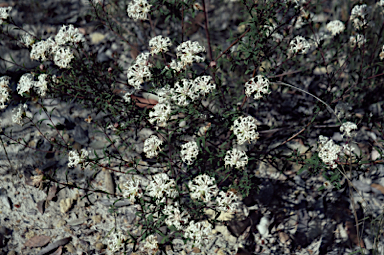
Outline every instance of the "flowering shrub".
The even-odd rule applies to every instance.
[[[9,16],[12,7],[0,8],[0,21],[9,20],[9,24],[23,32],[13,39],[29,50],[31,60],[42,63],[39,67],[24,73],[17,81],[16,93],[22,102],[13,111],[13,122],[23,126],[25,119],[38,128],[33,117],[27,111],[29,102],[37,102],[49,117],[51,129],[57,132],[57,137],[49,140],[62,155],[68,155],[68,168],[80,166],[85,172],[103,168],[123,174],[129,174],[127,181],[118,183],[119,199],[125,198],[137,206],[143,230],[136,235],[114,231],[108,238],[108,252],[118,252],[130,242],[144,251],[155,253],[162,250],[177,236],[189,244],[203,249],[211,240],[213,228],[217,220],[202,213],[207,209],[235,214],[240,211],[243,201],[256,188],[250,177],[260,162],[276,160],[277,151],[294,137],[315,133],[319,141],[317,151],[309,158],[293,151],[292,161],[304,160],[306,169],[320,169],[328,179],[324,183],[328,190],[339,186],[343,165],[352,163],[354,150],[349,144],[337,145],[333,139],[319,134],[312,122],[332,120],[349,143],[353,139],[352,130],[357,130],[358,117],[339,117],[332,109],[339,101],[347,100],[359,104],[364,102],[363,87],[373,88],[372,81],[383,74],[384,43],[382,36],[372,35],[371,30],[375,27],[374,16],[378,21],[384,4],[378,4],[373,11],[366,5],[356,5],[351,9],[350,24],[344,17],[339,20],[322,20],[314,3],[310,1],[268,1],[264,4],[256,4],[252,1],[231,1],[228,5],[235,6],[244,22],[236,25],[236,33],[231,31],[226,49],[218,38],[211,38],[206,3],[199,4],[188,1],[159,1],[133,0],[124,7],[124,15],[132,19],[124,23],[129,29],[122,26],[112,11],[122,9],[114,3],[106,6],[103,1],[89,1],[94,17],[123,41],[132,58],[131,63],[124,63],[123,58],[112,54],[110,62],[101,63],[88,47],[87,39],[75,25],[63,25],[56,35],[40,38],[25,30]],[[80,103],[92,113],[84,121],[99,127],[104,133],[114,150],[104,147],[102,156],[88,152],[86,144],[80,149],[64,139],[43,104],[45,97]],[[144,128],[150,129],[154,133],[142,142],[142,159],[160,166],[156,171],[139,169],[140,159],[126,158],[132,141],[127,138],[134,131],[139,131]],[[13,101],[9,76],[0,75],[0,109],[6,109]],[[289,121],[273,117],[271,113],[275,115],[293,112],[297,108],[302,109],[293,128],[282,124]],[[291,105],[283,96],[295,95],[296,91],[305,95],[297,95],[311,104],[314,98],[323,105]],[[58,182],[53,174],[48,176],[40,175],[32,183],[46,189],[50,183]],[[278,146],[264,147],[276,143],[267,134],[281,124],[283,131],[278,133]],[[177,31],[163,35],[154,35],[160,26],[170,28],[179,27]],[[191,40],[202,24],[206,35],[203,41]],[[319,84],[317,96],[306,91],[311,88],[310,84]],[[105,118],[97,121],[92,118],[101,111],[108,113]],[[373,91],[374,100],[380,101],[380,93]],[[303,125],[298,133],[293,131],[297,125]],[[118,170],[112,165],[110,161],[118,161]],[[164,227],[173,234],[165,235]],[[356,165],[363,163],[355,157]],[[261,237],[269,236],[265,230]],[[186,17],[194,22],[187,24]],[[1,134],[11,139],[3,130]],[[267,111],[267,117],[260,114]]]

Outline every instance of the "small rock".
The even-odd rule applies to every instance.
[[[104,185],[105,191],[113,195],[114,195],[115,191],[115,189],[113,179],[111,174],[108,170],[103,168],[104,176]]]
[[[62,226],[66,225],[67,222],[64,220],[62,219],[59,221],[58,222],[56,225],[57,228],[61,228]]]
[[[89,138],[87,137],[86,133],[82,128],[81,126],[77,125],[74,129],[74,137],[73,137],[75,141],[82,145],[84,145],[88,142]]]
[[[93,44],[97,44],[104,40],[105,37],[106,36],[98,32],[95,32],[90,34],[91,42]]]
[[[100,250],[99,251],[103,249],[104,248],[104,244],[99,242],[98,243],[97,242],[95,246],[96,250]]]
[[[76,251],[76,250],[72,243],[67,243],[69,244],[65,245],[65,249],[66,248],[68,252],[73,253],[77,252]]]
[[[101,215],[94,215],[96,216],[92,216],[92,219],[95,224],[96,224],[100,223],[102,219]]]
[[[73,202],[73,198],[66,198],[68,199],[64,199],[60,201],[60,211],[63,213],[65,213],[69,211],[72,206]]]

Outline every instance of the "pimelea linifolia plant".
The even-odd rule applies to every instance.
[[[40,134],[54,145],[54,149],[68,156],[68,168],[81,167],[84,171],[104,169],[129,175],[129,181],[118,185],[120,199],[128,199],[137,206],[143,231],[138,235],[113,229],[107,239],[109,253],[121,251],[128,242],[134,242],[134,247],[154,253],[161,250],[175,238],[181,238],[190,245],[201,248],[207,243],[215,223],[222,212],[240,212],[242,198],[247,196],[252,188],[249,178],[252,167],[262,156],[257,156],[258,130],[259,121],[249,111],[249,105],[262,106],[262,102],[268,100],[267,95],[284,87],[310,95],[317,100],[315,116],[304,116],[310,119],[307,129],[321,111],[325,115],[335,113],[329,105],[347,99],[353,101],[360,96],[353,92],[363,87],[383,71],[382,65],[372,61],[384,58],[383,38],[372,36],[377,20],[373,18],[383,11],[383,3],[379,2],[374,6],[354,5],[348,20],[317,21],[319,12],[317,3],[306,1],[266,1],[258,5],[252,1],[226,2],[234,6],[243,6],[243,21],[229,38],[230,46],[224,49],[210,37],[207,4],[187,1],[163,1],[156,4],[143,0],[129,2],[125,15],[139,24],[147,40],[123,28],[112,12],[120,9],[112,3],[107,7],[104,1],[90,1],[94,17],[130,47],[134,60],[127,70],[122,70],[115,59],[113,64],[98,63],[81,32],[72,25],[63,25],[56,35],[43,40],[27,31],[19,38],[3,30],[4,34],[12,40],[16,39],[30,50],[31,59],[42,62],[38,69],[24,74],[19,80],[16,91],[24,100],[14,110],[13,122],[22,126],[26,119],[39,130],[39,125],[28,112],[28,103],[35,102],[46,113],[57,136],[50,137]],[[85,121],[102,130],[114,151],[104,149],[104,157],[84,148],[77,152],[63,137],[43,105],[43,98],[73,99],[87,107],[110,113],[104,120],[93,121],[91,114]],[[350,145],[338,146],[330,138],[320,135],[315,167],[325,169],[323,188],[338,187],[343,171],[339,166],[350,162],[341,160],[341,153],[349,157],[354,153]],[[143,155],[149,162],[153,159],[164,167],[162,172],[139,171],[140,159],[130,159],[125,150],[132,147],[127,138],[129,133],[146,127],[154,133],[144,141]],[[322,99],[281,80],[298,72],[300,76],[312,75],[314,69],[324,77]],[[156,16],[172,24],[181,23],[181,36],[168,37],[154,34]],[[186,39],[184,34],[193,33],[194,26],[185,22],[185,17],[203,20],[206,44]],[[11,101],[8,77],[2,76],[0,82],[2,91],[1,106],[4,110]],[[351,131],[358,128],[356,123],[336,117],[341,130],[351,143]],[[54,176],[40,173],[32,178],[37,187],[44,188],[44,183],[57,182]],[[1,20],[23,30],[9,15],[12,7],[0,8]],[[118,83],[126,87],[123,94],[116,93]],[[119,161],[118,170],[111,166],[110,160]],[[208,209],[213,210],[215,217],[211,218],[205,214]],[[125,72],[128,80],[122,81],[117,76]],[[138,96],[138,92],[144,92],[151,97],[143,98]],[[171,12],[176,10],[181,11],[181,17]],[[375,45],[368,50],[367,43]],[[292,136],[289,140],[299,135],[301,131]],[[2,135],[12,139],[3,131]]]

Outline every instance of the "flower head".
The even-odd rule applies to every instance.
[[[153,255],[154,254],[159,250],[157,249],[159,249],[157,237],[154,235],[149,235],[145,240],[145,242],[143,248],[146,249],[151,250]]]
[[[310,45],[309,43],[304,37],[300,36],[296,36],[290,43],[290,50],[289,48],[290,53],[298,53],[305,54],[309,51]]]
[[[28,73],[22,75],[18,83],[18,85],[17,90],[19,95],[21,95],[25,92],[29,92],[30,89],[35,86],[36,82],[35,83],[34,78],[32,74]]]
[[[9,96],[9,92],[12,90],[9,87],[9,83],[10,77],[8,76],[3,76],[1,77],[0,78],[0,109],[5,109],[6,107],[5,103],[9,101],[10,100]]]
[[[239,199],[235,193],[229,190],[230,191],[224,192],[225,191],[220,191],[218,196],[216,200],[218,204],[216,208],[219,210],[226,212],[230,211],[231,212],[235,211],[238,207],[239,205],[238,201]]]
[[[186,228],[184,236],[191,239],[194,245],[199,248],[203,247],[203,245],[207,244],[209,238],[212,232],[212,225],[207,222],[197,222],[191,221],[188,227]]]
[[[199,92],[200,95],[204,96],[208,93],[212,92],[216,87],[211,81],[212,81],[212,77],[210,76],[200,76],[194,79],[195,86],[195,90]]]
[[[198,42],[195,42],[187,41],[182,43],[176,48],[177,54],[176,52],[177,57],[179,57],[181,61],[183,66],[186,66],[191,64],[195,61],[196,62],[203,62],[205,58],[197,56],[196,56],[198,53],[205,52],[205,48],[202,46],[200,46]]]
[[[364,35],[358,34],[355,35],[357,36],[350,36],[350,39],[349,44],[350,42],[350,47],[352,48],[356,47],[356,43],[359,48],[360,48],[366,43],[366,39],[365,39]]]
[[[0,7],[0,24],[2,24],[3,20],[5,20],[8,18],[10,11],[11,13],[12,7]]]
[[[162,52],[168,51],[168,46],[171,46],[172,44],[169,38],[167,37],[163,37],[160,35],[153,38],[149,41],[149,46],[151,49],[151,54],[153,55]]]
[[[150,116],[149,122],[152,124],[157,121],[159,125],[159,123],[164,123],[169,119],[171,112],[171,106],[167,103],[157,103],[153,108],[154,111],[149,112],[149,118]]]
[[[177,202],[175,202],[175,206],[173,205],[168,205],[164,207],[163,213],[168,216],[165,222],[168,226],[172,226],[172,225],[176,227],[176,229],[181,230],[185,227],[182,226],[185,225],[190,217],[191,216],[187,213],[189,212],[183,211],[181,213],[179,206]]]
[[[157,156],[158,154],[158,148],[160,151],[160,145],[164,144],[163,143],[157,136],[153,135],[152,135],[147,139],[145,140],[144,145],[144,150],[142,150],[146,153],[146,157],[148,158],[152,158]]]
[[[35,89],[40,96],[43,97],[46,95],[47,87],[47,83],[48,85],[47,79],[48,75],[46,74],[40,74],[38,77],[38,82],[35,83]]]
[[[74,28],[74,26],[72,25],[68,25],[70,26],[63,25],[55,37],[55,41],[57,44],[58,45],[63,45],[67,43],[71,43],[76,44],[81,42],[85,42],[85,38],[84,38],[83,34],[81,34],[78,28]]]
[[[128,237],[122,233],[121,232],[115,233],[117,232],[114,232],[110,234],[108,241],[108,248],[111,254],[115,254],[115,253],[120,251],[121,248],[123,248],[124,241],[128,239]]]
[[[133,175],[127,182],[122,185],[123,196],[126,197],[133,203],[136,201],[136,197],[140,198],[143,194],[141,188],[138,186],[140,186],[140,182],[138,178],[134,178]]]
[[[178,193],[175,187],[176,183],[173,179],[169,179],[168,175],[164,173],[160,173],[152,176],[153,179],[146,188],[146,192],[147,191],[149,196],[152,197],[156,198],[161,199],[166,195],[169,197],[173,198],[177,196],[179,194]]]
[[[339,20],[334,20],[330,22],[326,25],[327,30],[331,32],[333,36],[334,36],[344,31],[345,30],[345,26],[344,23]]]
[[[365,25],[368,23],[366,19],[367,14],[368,16],[368,12],[367,5],[365,4],[361,5],[355,5],[351,11],[350,20],[352,20],[353,24],[356,29],[360,29]]]
[[[191,198],[196,199],[202,200],[206,203],[210,202],[213,197],[216,197],[219,191],[215,183],[215,181],[214,177],[211,177],[205,174],[203,174],[196,177],[191,181],[189,182],[188,186],[190,189],[190,194]]]
[[[341,151],[341,147],[338,145],[334,144],[333,140],[328,138],[321,135],[319,137],[319,142],[320,144],[318,150],[319,148],[319,156],[325,164],[329,165],[332,169],[337,167],[336,161],[338,157],[338,155]]]
[[[86,157],[88,156],[88,151],[84,150],[86,149],[81,149],[81,153],[80,157],[77,151],[70,151],[68,155],[69,155],[69,160],[68,167],[74,167],[79,164],[84,162]]]
[[[72,50],[68,47],[57,47],[54,52],[54,57],[53,59],[55,64],[61,68],[67,68],[71,67],[69,65],[71,61],[74,57]]]
[[[238,144],[243,144],[247,141],[250,142],[250,140],[256,140],[259,138],[259,134],[260,133],[256,132],[257,127],[256,124],[256,119],[250,116],[245,117],[241,116],[239,118],[234,121],[234,125],[230,129],[234,131],[234,133],[237,137]]]
[[[236,167],[237,169],[244,168],[248,163],[248,158],[245,152],[239,150],[235,148],[233,150],[227,151],[225,158],[225,166],[229,165],[232,167]]]
[[[26,111],[27,107],[28,108],[27,104],[24,103],[23,106],[21,103],[18,108],[15,108],[11,111],[14,112],[15,112],[16,109],[18,109],[17,111],[12,117],[13,122],[15,122],[17,124],[22,126],[23,125],[22,121],[23,115]]]
[[[262,96],[261,93],[265,94],[269,93],[268,89],[269,85],[269,80],[265,77],[261,75],[257,75],[257,76],[253,78],[250,79],[245,85],[245,93],[249,98],[251,95],[251,94],[255,93],[254,98],[256,100],[257,100],[263,97]],[[256,77],[257,81],[255,81],[255,79]]]
[[[350,122],[346,122],[342,124],[340,128],[340,132],[344,133],[343,134],[342,136],[352,137],[351,131],[357,129],[357,125],[354,123]]]
[[[135,0],[128,4],[127,12],[129,17],[134,19],[135,20],[146,20],[148,19],[147,15],[149,12],[152,5],[148,4],[147,0]]]
[[[129,67],[127,75],[128,81],[129,84],[133,86],[134,86],[135,89],[141,89],[141,84],[147,80],[149,80],[151,77],[151,73],[148,66],[144,65],[134,64],[133,66]]]
[[[184,163],[189,164],[187,165],[192,165],[199,152],[197,143],[194,141],[190,141],[185,144],[181,145],[182,150],[181,151],[181,157]]]

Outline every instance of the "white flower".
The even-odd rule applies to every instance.
[[[161,150],[160,147],[163,143],[157,136],[153,135],[152,135],[147,139],[146,139],[144,143],[144,147],[143,151],[146,153],[146,157],[148,158],[152,158],[157,156],[159,152],[157,151],[158,149]]]
[[[158,246],[158,241],[156,236],[155,235],[152,235],[148,236],[145,240],[145,242],[143,247],[144,249],[148,249],[152,251],[153,253],[151,254],[155,254],[157,251],[159,247]]]
[[[164,207],[163,213],[168,216],[165,222],[168,226],[172,226],[172,225],[176,227],[176,229],[181,230],[185,227],[182,226],[185,225],[190,217],[190,215],[185,211],[180,212],[180,210],[179,206],[177,202],[175,202],[175,206],[171,205],[168,205]]]
[[[27,104],[23,104],[23,105],[20,104],[18,108],[15,108],[11,111],[14,112],[16,111],[14,110],[18,109],[18,110],[12,117],[13,122],[22,126],[23,125],[22,120],[23,114],[26,110],[28,108]]]
[[[192,81],[186,79],[182,79],[180,82],[176,82],[174,90],[171,91],[175,93],[172,96],[172,100],[176,101],[176,104],[180,106],[187,106],[188,104],[187,97],[191,98],[193,100],[197,99],[198,95],[198,94],[195,93],[196,91],[195,83]],[[179,84],[182,83],[182,85]]]
[[[85,42],[85,40],[84,36],[80,33],[78,28],[74,28],[74,26],[72,25],[68,25],[70,26],[63,25],[56,36],[55,37],[55,41],[57,44],[58,45],[63,45],[69,42],[75,44],[81,42]]]
[[[28,47],[32,46],[35,42],[35,40],[34,36],[33,36],[29,33],[25,33],[21,38],[20,40],[24,45]]]
[[[256,119],[250,116],[245,117],[241,116],[239,118],[234,121],[234,125],[230,129],[233,130],[235,135],[237,136],[237,140],[239,145],[243,144],[247,141],[250,142],[250,140],[256,140],[259,138],[259,134],[260,133],[256,132],[257,127],[256,124]]]
[[[149,46],[151,49],[151,54],[153,55],[162,52],[168,51],[168,46],[171,46],[172,44],[169,37],[163,37],[160,35],[153,38],[149,41]]]
[[[12,7],[0,7],[0,24],[2,24],[3,20],[7,19],[12,9]]]
[[[179,45],[176,50],[177,51],[176,55],[180,58],[181,61],[184,66],[192,64],[194,61],[199,62],[203,62],[205,58],[201,57],[195,55],[202,52],[205,52],[205,48],[202,46],[200,46],[198,42],[196,42],[186,41]]]
[[[148,20],[147,15],[149,12],[152,5],[148,4],[147,0],[134,0],[134,1],[128,4],[127,12],[129,17],[134,19],[135,20]]]
[[[149,196],[161,199],[166,195],[169,197],[174,198],[178,195],[178,193],[175,187],[176,185],[175,181],[173,179],[169,179],[168,175],[164,173],[160,173],[152,176],[153,179],[146,188],[146,192],[147,191]]]
[[[171,106],[167,103],[157,103],[153,108],[154,111],[149,112],[149,118],[150,116],[149,122],[152,124],[157,121],[159,123],[164,123],[169,119],[171,112]]]
[[[84,150],[86,149],[81,149],[81,153],[80,157],[77,151],[70,151],[68,155],[69,155],[69,160],[68,167],[74,167],[79,164],[84,162],[86,157],[88,156],[88,151]]]
[[[332,168],[336,168],[337,166],[336,161],[338,157],[338,155],[341,151],[341,147],[338,145],[334,144],[333,140],[328,138],[321,135],[319,137],[319,142],[320,144],[318,150],[319,148],[319,156],[321,160]]]
[[[196,199],[202,200],[206,203],[210,202],[213,197],[216,197],[219,191],[217,187],[214,183],[215,181],[214,177],[211,177],[205,174],[196,177],[191,181],[190,181],[188,185],[190,189],[190,194],[191,198]]]
[[[67,47],[57,47],[54,53],[54,57],[53,59],[55,64],[61,68],[70,68],[69,64],[74,57],[73,53],[71,49]]]
[[[169,65],[169,68],[168,66],[164,66],[166,67],[164,68],[168,70],[170,68],[177,71],[178,72],[179,72],[187,66],[182,64],[184,63],[180,62],[177,62],[177,61],[173,59]]]
[[[192,165],[194,160],[195,160],[199,152],[198,146],[196,142],[194,141],[190,141],[185,144],[181,145],[182,150],[181,151],[181,155],[182,161],[188,165]]]
[[[367,5],[365,4],[361,5],[358,5],[354,6],[351,12],[350,19],[353,23],[355,28],[357,29],[361,29],[362,27],[368,23],[366,19],[367,13],[368,15]]]
[[[261,75],[258,75],[255,77],[250,79],[245,85],[245,93],[249,98],[251,95],[251,94],[255,93],[254,98],[256,100],[257,100],[263,97],[262,96],[261,93],[265,94],[269,93],[268,89],[269,85],[269,80],[265,77]],[[255,78],[258,80],[255,83]]]
[[[124,94],[123,98],[125,102],[130,103],[131,101],[131,96],[130,98],[131,95],[132,94],[128,92]]]
[[[35,83],[34,78],[32,74],[28,73],[22,75],[18,83],[18,85],[17,90],[19,95],[23,95],[24,92],[29,92],[30,89],[35,86],[36,82]]]
[[[352,137],[351,131],[357,129],[357,125],[354,123],[350,122],[346,122],[342,124],[340,128],[340,132],[344,133],[342,134],[342,138],[344,135],[348,137]]]
[[[225,158],[225,166],[230,165],[231,167],[235,166],[237,169],[244,168],[248,163],[248,158],[245,152],[239,150],[235,148],[232,150],[227,151]]]
[[[33,60],[39,60],[43,61],[47,60],[51,53],[51,52],[55,52],[55,51],[57,47],[56,43],[53,39],[52,37],[51,37],[44,41],[40,41],[32,45],[32,49],[30,54],[30,58]]]
[[[10,77],[8,76],[2,76],[4,77],[0,77],[0,109],[5,109],[6,107],[5,103],[9,101],[10,100],[9,96],[9,92],[12,90],[9,87],[9,83]]]
[[[220,191],[218,196],[216,199],[216,200],[218,204],[216,208],[221,211],[228,212],[235,212],[239,205],[238,201],[239,199],[235,193],[231,191],[227,191],[227,192]]]
[[[199,222],[195,223],[194,221],[191,221],[189,225],[185,231],[184,235],[186,238],[190,238],[196,247],[201,248],[208,243],[208,238],[211,236],[212,232],[212,225],[207,222]]]
[[[43,97],[46,95],[48,81],[47,83],[47,74],[42,74],[38,76],[38,79],[39,81],[35,83],[35,89],[40,96]]]
[[[199,91],[200,95],[204,96],[208,93],[212,92],[216,87],[215,84],[211,84],[212,78],[211,76],[200,76],[196,78],[195,79],[194,81],[196,90]]]
[[[380,60],[383,60],[384,58],[384,45],[383,45],[381,53],[379,54]],[[384,0],[383,0],[383,1],[384,1]]]
[[[298,53],[305,54],[309,51],[310,45],[309,43],[304,37],[300,36],[296,36],[290,43],[290,47],[289,52],[292,53]]]
[[[141,198],[143,194],[141,188],[139,187],[140,183],[139,179],[137,177],[136,179],[132,176],[127,182],[122,185],[123,196],[126,197],[133,203],[136,201],[136,197]]]
[[[344,31],[345,30],[345,26],[344,23],[339,20],[334,20],[330,22],[326,25],[327,30],[331,32],[333,36],[334,36]]]
[[[115,254],[115,253],[120,251],[120,249],[124,247],[123,244],[128,238],[127,236],[120,232],[119,233],[113,232],[108,237],[110,238],[106,241],[108,242],[108,248],[110,252],[110,254]]]
[[[150,53],[148,52],[142,52],[144,53],[140,53],[136,58],[135,63],[139,65],[145,66],[152,67],[152,65],[153,64],[149,63],[149,59]]]
[[[350,47],[352,48],[356,47],[356,43],[359,48],[363,46],[366,42],[366,40],[364,36],[365,35],[357,34],[355,35],[357,36],[350,36]]]
[[[128,80],[128,84],[132,85],[136,89],[141,89],[141,84],[145,81],[151,79],[151,73],[148,66],[136,64],[132,65],[134,66],[129,67],[127,75]]]

